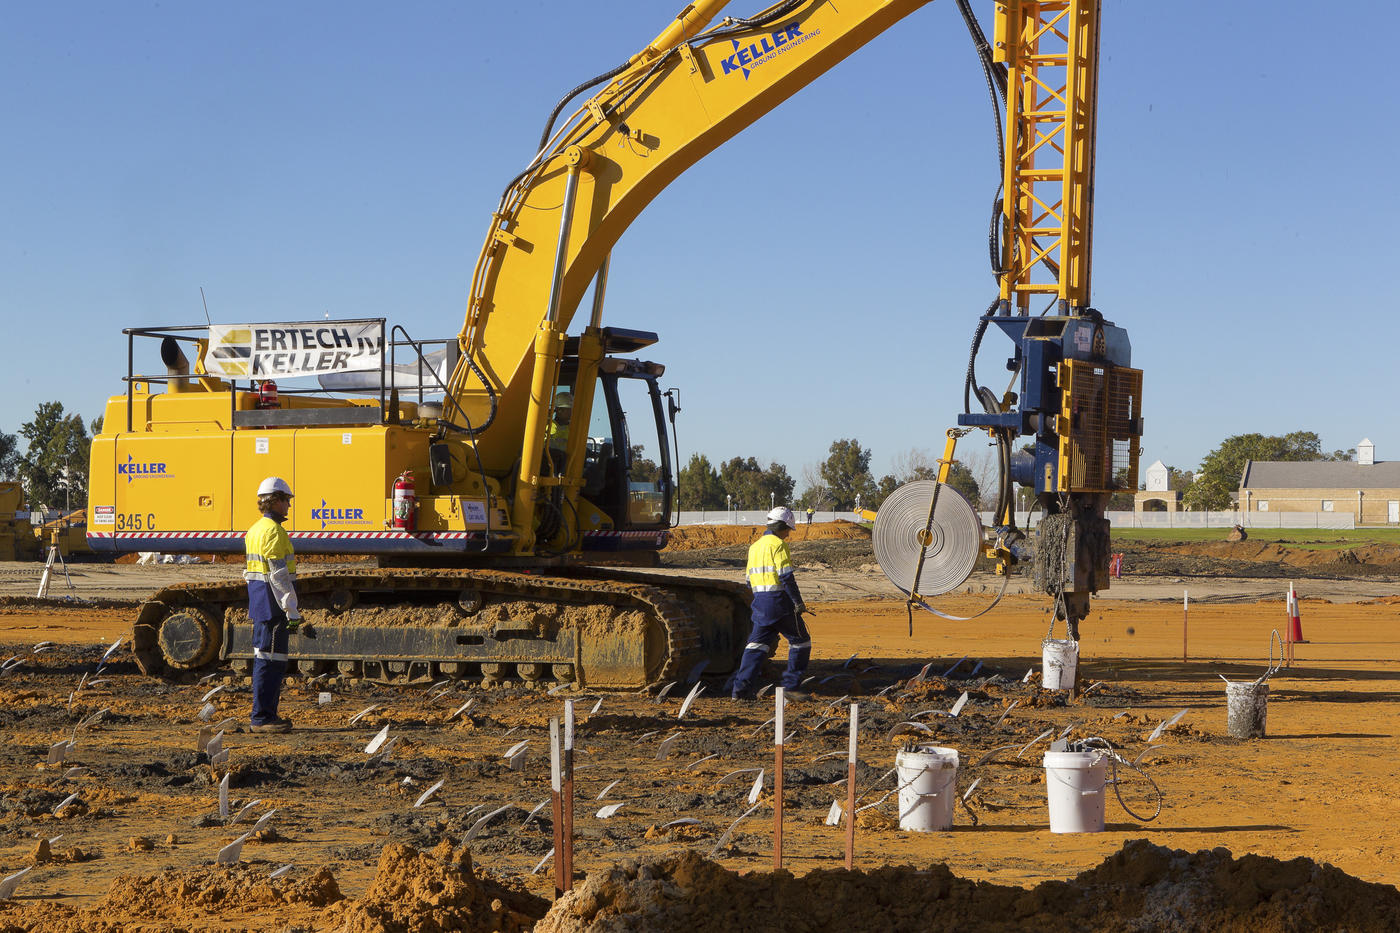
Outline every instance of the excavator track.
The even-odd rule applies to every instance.
[[[301,575],[296,582],[303,616],[311,631],[290,636],[288,671],[310,676],[336,674],[390,684],[430,683],[442,679],[479,679],[488,683],[517,678],[531,684],[555,681],[593,689],[641,689],[684,677],[703,663],[706,676],[731,673],[741,654],[748,625],[748,589],[741,584],[594,568],[572,568],[565,572],[533,573],[463,569],[385,569]],[[227,583],[177,585],[160,590],[141,606],[133,631],[133,651],[143,673],[178,680],[227,664],[238,674],[251,672],[253,653],[245,584],[232,580]]]

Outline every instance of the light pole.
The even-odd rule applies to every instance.
[[[775,502],[775,491],[770,491],[770,509],[776,507]]]
[[[726,510],[730,517],[731,524],[734,523],[732,494],[726,494]]]

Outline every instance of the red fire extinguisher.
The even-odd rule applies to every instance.
[[[405,471],[396,478],[393,487],[393,518],[392,523],[394,529],[411,533],[416,530],[416,499],[414,478],[411,471]]]
[[[258,390],[258,408],[263,409],[271,409],[279,407],[277,384],[271,380],[266,380],[260,383]]]

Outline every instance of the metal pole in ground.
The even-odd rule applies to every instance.
[[[774,819],[774,830],[773,857],[775,870],[782,868],[783,793],[784,782],[783,763],[784,710],[785,701],[784,688],[778,687],[775,691],[775,720]]]
[[[848,759],[848,775],[847,820],[845,866],[846,870],[852,870],[854,865],[856,792],[856,770],[858,735],[858,702],[850,704],[850,717]]]
[[[563,824],[561,800],[561,765],[559,720],[551,717],[550,724],[551,775],[551,807],[553,826],[554,856],[553,856],[556,899],[564,894],[564,857]]]
[[[563,825],[563,856],[562,861],[564,884],[564,890],[572,890],[573,870],[574,764],[574,701],[570,699],[565,701],[565,719],[563,761],[563,796],[562,803]]]

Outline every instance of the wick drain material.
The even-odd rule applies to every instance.
[[[907,595],[912,591],[921,549],[927,548],[917,590],[922,597],[950,592],[968,579],[975,565],[983,540],[983,528],[978,514],[963,496],[951,487],[932,480],[920,480],[900,486],[880,505],[873,530],[873,546],[878,563],[890,581]],[[932,525],[928,525],[929,509],[936,488],[938,492]]]

